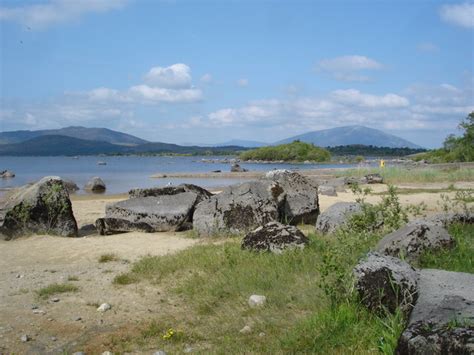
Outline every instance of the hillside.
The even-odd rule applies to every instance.
[[[360,145],[395,148],[400,148],[404,147],[417,149],[421,147],[413,143],[401,138],[384,132],[379,130],[361,126],[346,126],[310,132],[295,136],[277,142],[274,144],[283,144],[290,143],[296,140],[308,143],[312,143],[321,147],[330,147],[352,145]]]
[[[105,142],[113,144],[126,145],[132,146],[147,143],[147,141],[128,134],[104,128],[89,128],[77,126],[64,127],[66,128],[57,129],[30,131],[28,130],[18,131],[0,132],[0,144],[7,144],[20,143],[37,137],[46,136],[64,136],[86,140],[93,141]]]
[[[175,154],[198,155],[213,155],[234,154],[243,150],[244,148],[235,146],[221,147],[215,148],[194,146],[190,147],[164,143],[149,143],[133,146],[128,146],[81,139],[58,135],[39,136],[20,143],[0,145],[0,156],[61,156],[111,154],[109,155],[122,154]]]

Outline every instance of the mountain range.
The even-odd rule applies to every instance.
[[[104,128],[89,128],[73,126],[60,129],[50,130],[0,132],[0,155],[19,156],[91,155],[100,154],[153,154],[157,153],[170,154],[230,154],[253,147],[272,145],[267,143],[244,140],[233,140],[219,144],[203,146],[194,145],[188,146],[157,142],[152,142],[124,133]],[[396,148],[406,147],[415,149],[420,147],[399,137],[382,132],[382,131],[361,126],[346,126],[330,129],[311,132],[285,139],[274,143],[273,145],[287,143],[298,140],[324,147],[355,145]]]

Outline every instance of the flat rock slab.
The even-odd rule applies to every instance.
[[[474,275],[466,273],[439,270],[425,269],[419,271],[419,297],[409,319],[408,325],[399,340],[396,354],[474,354]]]
[[[320,214],[317,220],[316,225],[316,230],[322,233],[331,233],[345,225],[350,219],[354,214],[362,212],[362,208],[360,204],[353,202],[339,202],[330,206],[327,210]]]
[[[455,245],[455,241],[450,235],[447,230],[442,227],[434,225],[420,224],[407,225],[387,235],[380,241],[376,247],[376,251],[385,254],[403,258],[412,261],[417,260],[423,252],[451,248]]]
[[[417,293],[418,275],[415,269],[405,262],[397,258],[376,253],[370,253],[366,260],[361,261],[353,270],[356,281],[355,287],[363,303],[367,308],[377,312],[383,313],[387,310],[393,314],[398,307],[406,314],[409,314],[413,305],[417,298]]]
[[[278,254],[282,253],[285,249],[295,249],[297,248],[302,249],[309,243],[309,239],[297,228],[294,226],[284,225],[278,222],[270,222],[263,226],[262,226],[249,233],[243,238],[241,246],[244,249],[259,251],[266,251]]]
[[[202,236],[234,234],[246,233],[260,226],[272,221],[278,221],[280,216],[280,212],[286,196],[282,187],[276,182],[262,180],[233,185],[226,188],[219,194],[213,196],[197,205],[193,217],[193,228]]]
[[[199,186],[191,184],[181,184],[177,186],[155,187],[156,188],[137,189],[133,189],[129,191],[130,198],[151,197],[155,197],[167,195],[175,195],[180,194],[186,192],[194,192],[197,196],[197,203],[202,201],[211,197],[213,195],[209,191]]]
[[[101,234],[111,234],[115,232],[121,232],[135,230],[149,232],[177,231],[189,228],[192,217],[192,212],[196,203],[197,197],[196,193],[186,192],[175,195],[166,195],[154,197],[148,197],[134,198],[112,204],[106,205],[106,217],[97,221],[96,225]]]

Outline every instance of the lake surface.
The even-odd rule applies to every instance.
[[[250,179],[220,179],[216,178],[204,179],[176,178],[159,179],[151,178],[151,175],[162,173],[204,173],[219,170],[226,172],[230,171],[231,164],[225,163],[218,163],[202,162],[201,159],[223,159],[223,157],[178,157],[156,156],[145,157],[139,156],[116,156],[112,157],[94,156],[82,156],[77,158],[69,157],[0,157],[0,170],[8,169],[15,173],[17,177],[10,179],[0,179],[0,189],[3,190],[36,181],[43,177],[52,175],[73,180],[81,189],[78,193],[85,193],[82,188],[90,178],[97,176],[101,177],[107,185],[107,194],[125,193],[132,188],[143,188],[157,186],[163,186],[169,183],[176,185],[182,183],[193,183],[207,188],[224,186],[234,183],[246,181]],[[274,169],[307,169],[341,167],[350,167],[356,165],[326,164],[270,164],[240,163],[241,166],[251,171],[268,171]],[[99,161],[106,162],[106,165],[97,165]]]

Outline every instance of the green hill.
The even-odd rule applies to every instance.
[[[293,143],[263,147],[244,152],[239,155],[242,160],[252,160],[275,161],[300,162],[309,161],[322,162],[326,162],[331,159],[331,155],[329,151],[311,144],[298,141],[291,142]]]

